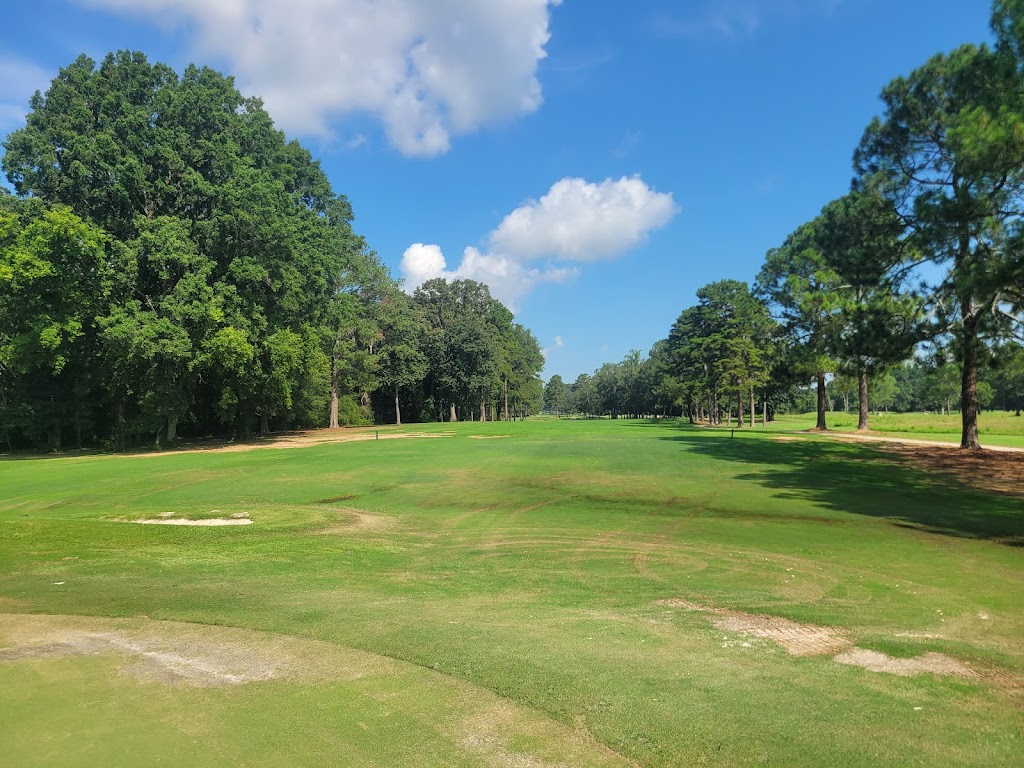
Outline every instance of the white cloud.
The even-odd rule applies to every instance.
[[[538,201],[531,200],[508,215],[486,239],[489,247],[486,252],[467,246],[458,269],[450,270],[439,245],[414,244],[405,251],[400,266],[408,291],[430,278],[471,279],[487,284],[494,295],[512,308],[538,284],[543,282],[562,283],[576,276],[580,269],[564,262],[587,262],[618,257],[645,241],[650,232],[665,225],[679,211],[670,193],[657,193],[638,177],[609,180],[599,183],[588,183],[582,179],[566,178],[558,182]],[[532,267],[529,263],[544,258],[548,263],[542,268]]]
[[[400,263],[400,269],[405,278],[407,287],[411,289],[430,279],[446,275],[446,261],[439,245],[431,244],[416,243],[407,248]]]
[[[552,352],[562,349],[566,346],[561,336],[555,336],[553,342],[550,346],[546,347],[541,350],[542,355],[546,358],[550,357]]]
[[[563,283],[577,276],[575,268],[557,267],[541,269],[529,267],[507,257],[481,253],[477,248],[468,247],[464,250],[462,262],[456,270],[449,270],[441,249],[438,245],[417,243],[409,247],[403,255],[400,265],[400,271],[404,277],[406,290],[410,292],[427,280],[439,277],[449,280],[469,279],[488,285],[493,296],[514,311],[518,308],[519,300],[542,282]]]
[[[686,16],[662,16],[655,21],[655,30],[662,35],[691,38],[723,37],[732,39],[749,37],[757,33],[766,19],[779,17],[792,19],[813,13],[831,13],[845,0],[706,0],[695,9],[691,8]]]
[[[447,151],[452,137],[535,111],[543,100],[536,72],[549,38],[549,11],[559,0],[289,0],[77,0],[81,4],[148,18],[164,26],[186,26],[194,35],[192,55],[223,59],[244,90],[262,97],[278,125],[292,134],[331,136],[331,117],[355,113],[371,114],[382,122],[390,142],[405,155],[431,156]]]
[[[679,211],[670,194],[656,192],[638,177],[615,180],[608,179],[598,184],[590,183],[578,178],[566,178],[558,182],[538,201],[530,201],[508,215],[490,236],[490,242],[497,251],[516,254],[519,259],[531,259],[546,256],[572,261],[588,262],[616,257],[643,242],[650,231],[664,226]]]
[[[29,109],[28,100],[36,90],[45,90],[54,74],[25,59],[0,53],[0,130],[14,129],[22,126]]]

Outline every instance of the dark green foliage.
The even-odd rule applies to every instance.
[[[73,427],[79,440],[123,447],[154,436],[157,442],[175,443],[179,433],[233,432],[244,437],[254,429],[363,423],[371,419],[371,393],[381,387],[393,394],[397,418],[399,392],[414,388],[429,374],[428,397],[468,407],[510,399],[524,409],[542,361],[535,341],[481,285],[470,281],[426,287],[417,308],[410,305],[365,242],[351,230],[352,211],[305,149],[276,130],[258,99],[242,97],[230,77],[191,65],[181,76],[139,53],[118,52],[97,65],[85,55],[63,69],[45,93],[34,95],[26,125],[7,137],[2,165],[17,194],[0,196],[0,406],[3,435],[9,445],[61,445],[61,432]]]
[[[506,420],[516,415],[528,415],[542,408],[542,386],[538,374],[544,362],[538,343],[528,330],[515,323],[511,312],[491,296],[487,286],[472,280],[456,280],[449,283],[439,278],[428,281],[414,291],[413,303],[421,324],[426,366],[424,393],[440,419],[491,419],[499,414]]]

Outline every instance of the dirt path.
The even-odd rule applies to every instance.
[[[122,454],[134,458],[147,458],[172,454],[218,452],[239,452],[263,449],[282,449],[334,443],[374,440],[436,438],[451,437],[456,433],[450,431],[438,432],[399,432],[392,428],[369,427],[354,429],[345,428],[334,430],[328,429],[285,432],[256,438],[245,442],[217,441],[201,445],[187,445],[181,448],[172,450],[159,450]]]
[[[950,442],[878,435],[859,433],[829,431],[829,432],[816,432],[812,434],[839,439],[857,440],[867,442],[897,443],[902,444],[959,449],[959,444]],[[1024,453],[1024,448],[1005,446],[985,445],[983,450],[1007,453]]]

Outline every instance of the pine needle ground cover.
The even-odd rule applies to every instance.
[[[1018,765],[1024,746],[1024,497],[977,488],[867,445],[749,430],[735,436],[669,422],[536,420],[523,423],[443,424],[380,433],[438,435],[432,439],[379,439],[262,450],[10,459],[0,462],[0,751],[10,765],[359,766]],[[247,525],[136,525],[136,520],[251,520]]]

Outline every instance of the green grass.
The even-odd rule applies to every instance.
[[[951,415],[916,413],[871,413],[870,420],[871,433],[878,435],[947,442],[959,445],[961,437],[961,417],[958,412]],[[982,445],[1024,447],[1024,417],[1017,417],[1011,412],[984,412],[979,415],[979,431]],[[806,414],[781,415],[768,427],[774,430],[808,430],[815,427],[817,416],[813,413]],[[826,422],[829,430],[846,431],[855,431],[858,423],[857,413],[836,411],[827,414]]]
[[[669,598],[837,628],[863,647],[906,658],[935,650],[1004,675],[1024,675],[1024,499],[974,492],[861,445],[806,438],[783,442],[757,430],[735,435],[662,422],[537,420],[525,423],[416,426],[410,432],[455,431],[453,437],[344,443],[283,450],[9,459],[0,466],[0,648],[37,647],[32,654],[0,655],[0,753],[18,765],[278,765],[844,765],[1019,765],[1024,733],[1020,694],[986,682],[927,675],[903,678],[836,664],[828,657],[794,658],[772,642],[717,629],[705,614],[664,605]],[[164,652],[214,659],[242,652],[281,671],[270,680],[198,688],[153,676],[145,655]],[[194,518],[249,513],[254,525],[228,528],[141,526],[116,521],[167,513]],[[112,637],[136,644],[144,654],[88,650]]]

